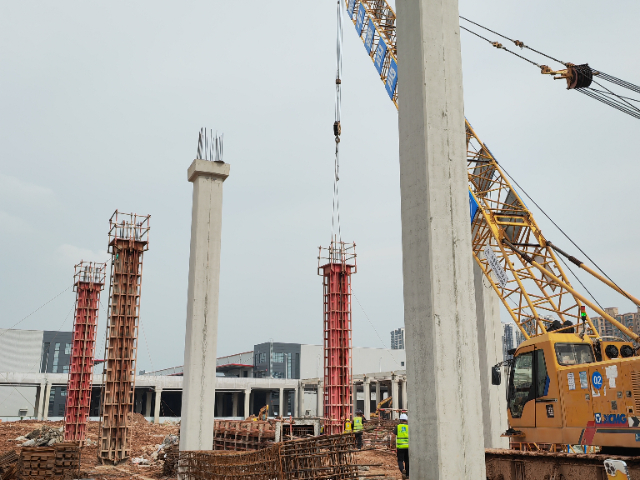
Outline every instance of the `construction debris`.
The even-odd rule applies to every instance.
[[[24,437],[19,437],[15,440],[19,441],[26,440],[21,446],[26,447],[53,446],[54,444],[62,442],[64,438],[64,427],[56,428],[45,425],[42,425],[41,427],[30,432]]]

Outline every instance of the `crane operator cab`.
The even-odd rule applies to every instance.
[[[629,448],[640,450],[640,359],[631,343],[615,337],[596,338],[574,333],[572,328],[560,325],[561,331],[557,332],[552,330],[525,341],[509,353],[515,356],[503,364],[508,364],[507,407],[509,430],[504,434],[513,438],[511,442],[597,446],[603,447],[602,452],[623,451],[627,454]],[[492,370],[492,384],[497,385],[501,384],[500,363]]]

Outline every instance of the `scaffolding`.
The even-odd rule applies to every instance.
[[[318,274],[323,277],[324,319],[324,433],[329,434],[342,433],[344,420],[352,414],[352,355],[351,288],[351,275],[357,272],[355,243],[349,244],[334,239],[328,248],[320,247],[318,259]]]
[[[148,250],[149,238],[149,215],[124,214],[116,210],[110,220],[109,241],[109,252],[112,256],[111,270],[110,294],[105,352],[106,363],[103,372],[102,408],[98,456],[101,462],[116,464],[128,458],[131,452],[130,444],[133,410],[137,348],[143,252]]]
[[[82,261],[75,266],[74,283],[74,289],[76,293],[76,302],[72,344],[65,414],[65,433],[64,437],[66,442],[83,442],[86,434],[86,427],[90,409],[97,323],[101,292],[104,287],[106,264]]]

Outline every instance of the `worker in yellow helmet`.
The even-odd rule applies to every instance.
[[[356,441],[358,449],[362,449],[363,443],[363,433],[364,425],[366,421],[363,416],[363,412],[361,410],[357,410],[356,415],[353,420],[353,428],[355,432]]]
[[[403,413],[400,416],[400,424],[397,425],[395,430],[396,440],[396,446],[398,466],[402,474],[403,479],[409,479],[409,436],[408,419],[407,414]]]
[[[347,417],[344,422],[344,429],[343,433],[348,434],[348,433],[352,433],[352,422],[350,417]]]

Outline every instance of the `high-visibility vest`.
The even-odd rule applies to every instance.
[[[409,449],[409,430],[407,424],[399,424],[397,428],[396,447],[398,449]]]
[[[358,432],[363,430],[363,422],[362,417],[358,416],[357,415],[354,419],[354,431]]]
[[[350,433],[352,430],[352,426],[350,421],[346,419],[344,427],[344,432],[342,433]]]

